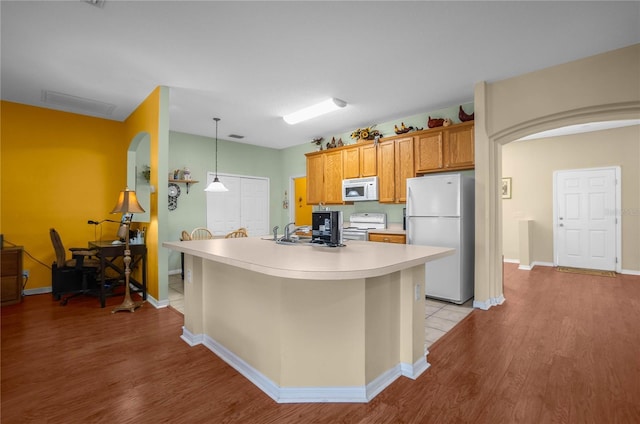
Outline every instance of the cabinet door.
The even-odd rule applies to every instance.
[[[307,156],[307,191],[306,195],[308,204],[318,204],[323,201],[324,183],[324,154],[318,154],[313,156]]]
[[[352,178],[356,178],[360,177],[360,150],[357,146],[355,147],[343,150],[343,171],[345,179]]]
[[[407,178],[415,177],[414,164],[414,141],[413,137],[404,138],[396,140],[395,153],[395,201],[399,203],[406,202],[406,182]]]
[[[415,146],[415,171],[416,173],[433,171],[443,169],[443,131],[433,131],[416,137]]]
[[[362,177],[377,176],[377,152],[376,145],[372,144],[368,144],[360,147],[359,149],[360,155],[360,176]]]
[[[377,233],[371,234],[370,232],[369,237],[369,241],[376,242],[396,243],[401,244],[406,244],[406,236],[398,234],[383,234]]]
[[[378,165],[379,203],[393,203],[395,200],[395,142],[391,139],[390,141],[379,142],[377,151]]]
[[[474,125],[452,128],[448,132],[445,139],[444,150],[444,168],[466,169],[470,169],[474,168]]]
[[[334,152],[328,152],[324,154],[324,203],[331,204],[343,204],[342,195],[343,165],[342,156],[342,150]]]

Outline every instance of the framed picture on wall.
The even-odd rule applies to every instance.
[[[511,199],[512,195],[512,178],[510,177],[504,177],[506,178],[502,178],[501,189],[502,200],[503,199]]]

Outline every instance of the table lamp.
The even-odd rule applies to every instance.
[[[126,228],[124,257],[125,275],[125,298],[122,304],[113,309],[112,313],[120,311],[127,310],[131,312],[135,312],[136,308],[140,307],[143,302],[139,301],[136,302],[131,299],[129,283],[131,270],[130,271],[131,255],[129,241],[129,234],[130,218],[123,221]],[[125,188],[119,195],[118,202],[110,213],[120,213],[124,214],[143,213],[145,212],[138,202],[135,191]]]

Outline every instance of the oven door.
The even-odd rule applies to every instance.
[[[344,229],[343,232],[342,237],[343,235],[343,240],[352,240],[367,241],[368,239],[368,232],[365,230],[358,230]]]

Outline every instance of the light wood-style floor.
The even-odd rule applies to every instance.
[[[28,296],[22,304],[1,308],[1,423],[453,423],[640,423],[640,276],[595,277],[557,272],[552,268],[537,267],[527,273],[508,263],[505,267],[505,303],[488,311],[475,310],[431,346],[428,359],[432,367],[415,381],[401,377],[368,404],[302,404],[278,405],[203,346],[190,347],[180,339],[182,315],[171,308],[156,310],[147,304],[135,313],[110,314],[110,308],[100,309],[95,298],[77,298],[63,308],[48,295]],[[110,307],[120,303],[120,298],[109,298]]]

